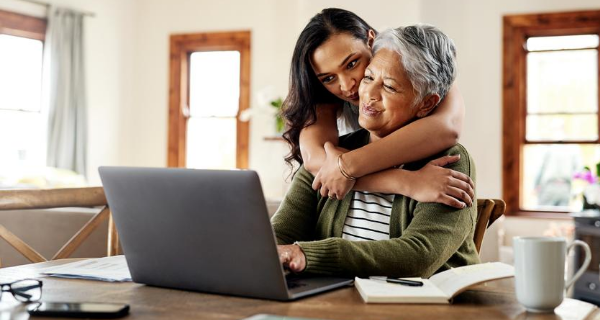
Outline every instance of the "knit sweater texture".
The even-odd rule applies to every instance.
[[[342,230],[354,193],[350,192],[341,200],[333,200],[312,189],[313,176],[302,165],[295,175],[291,186],[278,210],[272,218],[272,222],[278,244],[291,244],[296,242],[302,249],[306,257],[307,264],[304,273],[346,276],[360,276],[420,277],[427,278],[436,273],[455,267],[479,263],[479,258],[473,239],[477,215],[476,206],[459,209],[437,203],[423,203],[402,195],[396,195],[393,202],[390,220],[390,239],[377,241],[350,241],[342,238]],[[446,155],[460,154],[460,160],[446,167],[466,174],[475,182],[475,169],[473,160],[462,145],[458,144],[453,147],[428,159],[407,164],[402,168],[406,170],[418,170],[431,160]],[[369,141],[369,132],[363,129],[340,138],[339,146],[351,150],[366,145]]]

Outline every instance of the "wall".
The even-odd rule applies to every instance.
[[[99,184],[97,167],[101,165],[116,165],[122,162],[120,156],[122,152],[119,140],[123,132],[122,127],[130,126],[121,122],[121,113],[126,107],[128,98],[125,93],[126,85],[130,83],[132,50],[131,41],[132,35],[132,21],[134,17],[134,1],[114,0],[46,0],[51,4],[94,13],[96,17],[86,17],[84,22],[87,95],[89,127],[88,147],[88,174],[92,184]],[[0,0],[0,9],[41,17],[46,15],[46,7],[15,0]]]
[[[402,3],[378,0],[371,3],[370,8],[388,8],[384,10],[366,8],[362,1],[311,1],[289,0],[284,1],[270,0],[244,1],[230,0],[216,2],[205,0],[147,0],[136,3],[137,15],[134,70],[133,103],[127,106],[122,136],[124,164],[144,166],[165,166],[167,155],[168,67],[169,34],[215,31],[252,30],[251,95],[251,108],[256,105],[256,92],[268,86],[274,86],[276,93],[284,97],[287,91],[289,65],[296,38],[304,26],[313,15],[325,7],[338,6],[354,11],[372,23],[375,28],[417,22],[420,3],[416,0],[406,1]],[[272,118],[256,117],[251,120],[250,155],[250,167],[259,172],[267,198],[281,198],[286,190],[284,180],[288,173],[282,158],[287,152],[287,147],[283,142],[265,141],[263,137],[272,135],[274,126]]]

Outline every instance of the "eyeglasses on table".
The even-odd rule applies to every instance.
[[[37,301],[41,298],[42,292],[42,287],[43,283],[41,280],[31,279],[22,279],[10,283],[6,283],[0,284],[0,301],[4,292],[9,292],[14,296],[17,301],[24,302],[28,302]]]

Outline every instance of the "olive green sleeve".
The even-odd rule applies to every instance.
[[[317,206],[320,195],[316,191],[312,189],[312,183],[314,178],[302,165],[294,177],[291,186],[277,211],[274,215],[271,220],[277,239],[278,244],[291,244],[297,241],[306,241],[314,238],[314,232],[318,218]]]

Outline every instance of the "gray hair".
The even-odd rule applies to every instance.
[[[437,93],[440,97],[440,101],[444,98],[451,86],[456,76],[456,50],[453,41],[440,30],[434,26],[423,24],[418,24],[411,26],[388,29],[380,33],[375,40],[373,47],[374,54],[379,50],[385,48],[397,52],[401,58],[401,62],[416,93],[417,97],[415,105],[422,101],[428,95]]]

